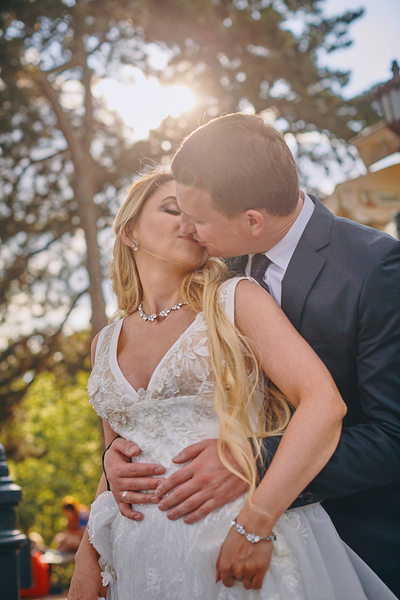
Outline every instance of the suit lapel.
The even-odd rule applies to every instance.
[[[282,297],[281,304],[282,308],[295,327],[299,329],[302,312],[308,295],[325,264],[326,260],[318,251],[329,244],[334,217],[332,213],[322,205],[317,198],[310,196],[315,204],[315,209],[297,246],[289,264],[282,282]]]
[[[307,297],[313,285],[327,260],[318,252],[330,243],[331,231],[334,221],[334,216],[316,197],[309,195],[315,205],[314,211],[306,227],[291,259],[282,282],[282,293],[281,304],[282,308],[295,327],[299,329],[301,316]],[[244,255],[226,260],[230,276],[241,275],[245,272],[248,256]]]

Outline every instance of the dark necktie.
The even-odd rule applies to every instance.
[[[268,285],[265,283],[264,278],[265,273],[268,267],[272,261],[268,257],[263,254],[257,254],[253,256],[251,264],[250,275],[265,289],[270,292]]]

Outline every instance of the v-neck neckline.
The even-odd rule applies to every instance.
[[[128,391],[133,392],[136,396],[142,391],[146,392],[150,390],[153,381],[161,366],[168,356],[181,341],[183,337],[187,334],[194,325],[201,313],[197,313],[194,319],[184,330],[163,355],[157,364],[151,375],[146,388],[141,387],[137,389],[129,382],[120,367],[118,360],[118,343],[124,320],[124,318],[120,319],[116,324],[113,332],[110,347],[110,352],[109,357],[111,369],[117,380],[124,384]]]

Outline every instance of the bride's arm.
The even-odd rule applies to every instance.
[[[100,597],[106,597],[106,589],[102,585],[101,569],[98,563],[99,555],[89,540],[88,531],[88,527],[86,527],[83,537],[74,558],[74,570],[68,594],[68,600],[96,600]],[[116,435],[107,422],[103,420],[104,437],[106,446]],[[96,498],[107,489],[107,485],[104,475],[102,475],[99,482],[95,497]]]
[[[74,571],[71,580],[67,598],[69,600],[98,600],[99,597],[106,597],[105,589],[102,584],[101,570],[98,563],[98,555],[89,540],[87,527],[86,528],[78,550],[75,555],[74,562],[75,560]]]
[[[253,507],[247,502],[240,513],[237,520],[247,531],[264,537],[270,535],[275,522],[330,459],[339,441],[342,420],[346,412],[346,407],[327,368],[298,333],[270,296],[253,282],[243,281],[237,285],[235,308],[235,321],[238,327],[247,338],[265,373],[285,395],[296,410],[284,434],[278,449],[265,475],[253,496]],[[271,542],[261,542],[252,544],[232,528],[223,545],[217,566],[217,575],[228,585],[232,585],[234,577],[243,577],[247,587],[260,588],[270,560]]]
[[[106,589],[102,585],[102,580],[100,567],[98,561],[99,556],[93,545],[90,542],[88,534],[88,527],[86,527],[83,537],[74,558],[74,570],[68,594],[68,600],[98,600],[99,597],[106,596]],[[104,435],[105,446],[107,446],[117,435],[105,420],[102,420]],[[101,475],[95,498],[96,498],[108,488],[104,474]],[[92,365],[94,364],[94,359],[98,337],[98,333],[92,343],[91,349]]]

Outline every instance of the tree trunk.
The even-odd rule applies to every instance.
[[[91,327],[94,335],[108,323],[105,311],[105,303],[102,288],[102,273],[99,248],[97,238],[97,210],[93,200],[95,192],[92,158],[90,152],[90,143],[92,132],[92,108],[91,85],[91,73],[83,60],[84,68],[85,105],[86,107],[83,136],[79,136],[72,126],[59,101],[57,93],[44,73],[41,78],[41,86],[55,113],[60,128],[66,140],[75,172],[74,192],[78,205],[81,226],[84,231],[87,249],[86,263],[89,279],[89,293],[91,300],[92,308]]]
[[[91,156],[85,156],[82,165],[76,172],[76,180],[75,191],[79,206],[79,213],[82,229],[84,230],[87,252],[86,264],[89,278],[89,291],[92,307],[91,325],[93,336],[108,323],[105,310],[105,302],[102,289],[102,285],[103,275],[101,266],[100,253],[97,237],[97,210],[93,201],[94,193],[94,184],[92,175],[91,160]]]

